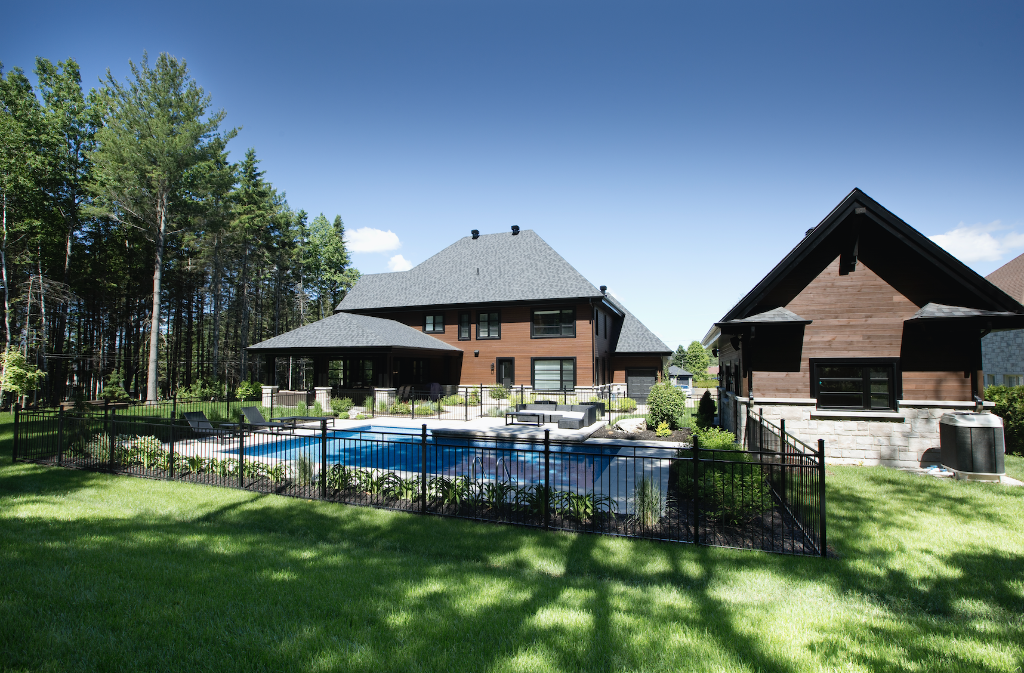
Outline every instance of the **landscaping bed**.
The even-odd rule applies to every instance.
[[[689,428],[685,428],[673,430],[671,435],[661,437],[657,436],[654,430],[650,429],[636,433],[628,433],[612,429],[608,426],[603,426],[595,432],[589,437],[595,439],[638,440],[645,440],[686,443],[690,443],[691,432]]]

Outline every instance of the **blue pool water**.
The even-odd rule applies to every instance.
[[[542,479],[544,460],[542,446],[504,440],[451,436],[436,437],[428,431],[426,446],[426,471],[432,475],[466,475],[475,478],[506,480],[521,483],[535,483]],[[359,468],[412,472],[420,472],[423,464],[423,446],[420,434],[415,428],[402,428],[383,426],[367,426],[330,432],[327,437],[326,456],[328,465],[339,464]],[[578,485],[594,482],[613,459],[579,453],[601,453],[601,448],[569,444],[552,444],[549,464],[556,482],[569,481]],[[295,461],[304,455],[313,463],[321,462],[321,436],[284,435],[267,442],[254,443],[245,447],[245,458],[252,459]],[[237,453],[237,449],[231,449],[227,453]]]

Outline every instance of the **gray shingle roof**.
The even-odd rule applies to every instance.
[[[735,319],[720,323],[714,323],[719,326],[735,324],[736,325],[752,323],[796,323],[809,324],[813,321],[807,320],[783,307],[779,307],[741,319]]]
[[[1020,317],[1016,314],[1011,312],[995,311],[990,311],[965,307],[944,305],[935,303],[928,303],[920,309],[912,316],[911,320],[925,319],[933,319],[995,317]]]
[[[507,233],[481,235],[478,239],[463,238],[407,271],[364,275],[338,305],[336,310],[345,311],[440,305],[473,304],[492,302],[601,297],[601,292],[532,230],[523,230],[518,236]]]
[[[625,308],[620,302],[609,295],[606,299],[624,313],[622,326],[615,347],[614,352],[618,354],[641,353],[659,353],[670,354],[674,352],[668,346]]]
[[[406,348],[444,350],[460,352],[459,349],[416,329],[392,320],[347,313],[337,313],[319,321],[293,330],[253,345],[249,349],[265,349],[269,350],[305,348],[329,349],[333,348],[384,347],[392,346]]]
[[[671,365],[668,369],[670,376],[693,376],[693,374],[686,370],[675,365]]]

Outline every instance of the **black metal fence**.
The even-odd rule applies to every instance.
[[[547,431],[543,442],[429,434],[425,424],[419,433],[343,431],[324,418],[269,432],[255,426],[219,424],[200,429],[174,418],[139,417],[108,408],[101,413],[66,411],[20,411],[15,416],[14,459],[148,477],[209,484],[399,510],[554,529],[807,555],[825,554],[824,456],[770,449],[656,449],[621,446],[552,443]]]

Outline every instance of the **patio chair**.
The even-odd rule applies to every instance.
[[[204,412],[186,412],[182,414],[183,418],[187,421],[193,433],[202,437],[212,437],[220,441],[225,441],[227,433],[224,428],[215,428],[207,418]],[[236,426],[230,424],[231,429]]]
[[[247,425],[254,426],[260,428],[284,430],[293,430],[294,426],[290,424],[279,422],[267,421],[262,415],[260,411],[257,407],[242,407],[242,411],[245,417]]]

